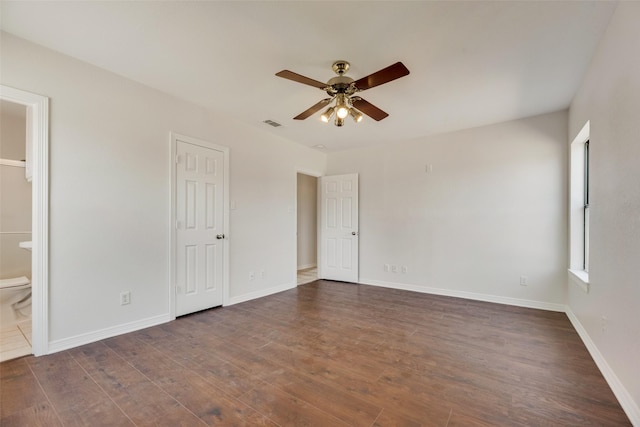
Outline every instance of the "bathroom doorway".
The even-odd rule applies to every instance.
[[[25,148],[24,177],[31,177],[31,230],[15,230],[20,232],[31,231],[31,240],[19,240],[17,249],[26,250],[31,249],[30,289],[31,293],[31,353],[37,356],[47,354],[49,350],[48,339],[48,259],[49,195],[48,191],[49,185],[49,157],[48,153],[49,143],[49,101],[47,97],[0,84],[0,102],[7,102],[23,107],[26,111],[25,135],[26,139]],[[17,280],[8,284],[17,286],[24,281],[21,276],[9,278]],[[17,308],[24,310],[28,304],[26,300],[20,303]],[[8,108],[13,107],[8,103]]]
[[[0,99],[0,251],[2,255],[0,259],[0,362],[27,355],[32,354],[31,337],[31,321],[32,317],[31,302],[31,247],[32,195],[30,171],[26,168],[26,154],[27,110],[26,106]]]
[[[318,177],[301,172],[297,172],[297,205],[296,209],[297,215],[296,245],[297,249],[297,263],[296,267],[297,273],[297,285],[301,285],[307,283],[317,280],[317,193]]]

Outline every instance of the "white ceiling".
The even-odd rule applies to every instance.
[[[3,30],[219,112],[307,146],[322,144],[332,151],[383,144],[560,110],[568,107],[617,3],[613,2],[573,1],[303,1],[97,2],[23,2],[1,1],[1,23]],[[318,113],[302,122],[291,119],[326,96],[321,90],[273,76],[284,68],[324,82],[335,75],[330,65],[339,58],[351,62],[350,76],[356,80],[400,60],[410,69],[411,75],[361,93],[362,97],[391,115],[378,123],[367,117],[358,125],[349,119],[342,128],[320,122]],[[261,122],[269,118],[284,126],[275,129]]]

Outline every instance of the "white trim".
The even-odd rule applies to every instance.
[[[50,342],[49,353],[54,353],[77,347],[120,335],[133,332],[150,327],[169,322],[171,320],[168,314],[164,314],[139,320],[116,326],[74,336]]]
[[[176,163],[177,142],[173,133],[170,133],[170,192],[170,201],[169,240],[168,244],[169,250],[169,261],[168,275],[169,279],[168,290],[168,300],[169,304],[168,309],[169,316],[171,320],[175,320],[176,316],[176,302],[175,298],[176,292],[176,253],[175,242],[177,241],[176,234],[177,233],[176,226],[177,217],[176,206],[177,201],[176,188],[176,178],[177,174]]]
[[[574,139],[573,142],[581,143],[585,143],[586,141],[590,139],[590,121],[587,121],[583,126]]]
[[[320,172],[308,169],[300,168],[296,168],[296,177],[298,173],[318,178],[324,175],[322,172]]]
[[[15,160],[7,159],[0,159],[0,165],[16,167],[26,168],[26,161]]]
[[[568,269],[569,281],[574,284],[581,288],[585,293],[589,293],[590,284],[589,281],[589,276],[586,271],[580,270]]]
[[[28,133],[32,136],[32,167],[33,171],[32,184],[32,238],[33,244],[32,255],[32,351],[35,356],[45,355],[50,351],[48,334],[49,316],[48,309],[49,269],[48,265],[49,255],[48,251],[49,223],[49,98],[6,86],[0,84],[0,99],[27,106]]]
[[[224,182],[223,207],[223,226],[225,237],[223,241],[223,306],[229,305],[229,270],[230,262],[229,258],[230,250],[230,224],[229,220],[230,214],[230,196],[229,192],[230,184],[229,180],[230,174],[229,168],[230,164],[230,151],[228,147],[222,146],[217,144],[172,132],[170,134],[170,160],[171,164],[170,203],[170,208],[171,216],[169,224],[170,229],[169,238],[169,252],[170,250],[169,275],[170,281],[168,289],[169,295],[169,314],[171,321],[176,318],[175,310],[176,300],[176,284],[175,275],[176,267],[175,263],[176,221],[176,153],[178,140],[210,149],[214,149],[223,153]]]
[[[224,305],[232,305],[256,299],[264,297],[281,292],[296,288],[298,283],[294,282],[293,284],[288,283],[266,289],[257,291],[242,295],[230,298],[228,304]]]
[[[362,278],[359,283],[362,284],[389,288],[431,294],[447,296],[467,299],[530,308],[559,312],[565,312],[566,306],[563,304],[521,299],[462,291],[405,284],[380,281]]]
[[[631,422],[633,426],[640,426],[640,407],[634,401],[632,396],[624,386],[598,349],[577,317],[572,311],[570,307],[566,307],[566,313],[570,321],[582,340],[611,389]]]
[[[585,213],[584,187],[585,167],[585,154],[584,145],[589,140],[590,126],[590,122],[587,121],[578,134],[569,145],[569,183],[568,181],[569,198],[568,202],[569,206],[568,218],[569,224],[569,269],[576,271],[585,270],[585,244],[589,243],[584,241]]]
[[[310,264],[298,265],[297,268],[298,271],[311,268],[317,267],[317,263],[308,263]]]

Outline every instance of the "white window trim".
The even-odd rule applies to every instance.
[[[584,194],[585,153],[584,148],[585,143],[590,139],[590,122],[587,122],[572,142],[570,148],[570,178],[569,223],[570,245],[570,263],[568,271],[570,282],[580,287],[585,293],[589,293],[589,272],[584,267]]]
[[[574,284],[581,288],[585,293],[589,293],[589,277],[588,273],[583,270],[579,270],[569,269],[568,272],[570,281]]]

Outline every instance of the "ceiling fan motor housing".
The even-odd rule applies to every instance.
[[[355,81],[351,78],[343,75],[340,75],[331,79],[327,83],[328,87],[326,91],[331,97],[339,93],[343,93],[349,95],[351,95],[356,92],[356,87],[351,84]]]

